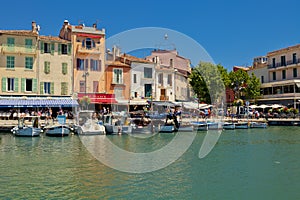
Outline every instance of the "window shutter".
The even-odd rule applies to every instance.
[[[25,78],[21,78],[21,92],[25,92],[25,81],[26,79]]]
[[[51,82],[50,85],[50,93],[53,94],[54,94],[54,82]]]
[[[68,44],[68,55],[71,55],[71,48],[72,48],[71,44]]]
[[[58,44],[58,55],[60,55],[62,50],[62,44]]]
[[[32,90],[32,91],[36,93],[37,91],[37,79],[33,79],[32,85],[33,83]]]
[[[85,61],[85,70],[88,71],[88,67],[89,61],[87,58]]]
[[[6,77],[2,77],[2,92],[5,92],[7,87],[6,88],[7,78]]]
[[[17,92],[18,92],[19,89],[18,78],[15,78],[14,81],[14,91]]]
[[[50,62],[47,62],[47,72],[50,73]]]
[[[54,55],[55,47],[55,43],[51,43],[51,55]]]
[[[67,73],[67,63],[62,63],[62,72],[65,76]]]
[[[42,55],[44,52],[44,42],[41,41],[40,44],[40,48]]]
[[[48,73],[47,70],[47,61],[45,61],[44,64],[44,73],[47,74]]]
[[[40,94],[44,94],[44,82],[40,82]]]
[[[61,95],[67,95],[68,91],[68,86],[67,82],[62,82],[61,85]]]

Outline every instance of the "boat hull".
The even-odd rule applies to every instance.
[[[70,129],[68,127],[64,126],[54,126],[52,127],[46,128],[46,135],[49,136],[54,136],[61,137],[68,136],[70,133]]]
[[[12,129],[12,131],[15,136],[24,137],[36,137],[40,135],[41,129],[41,128],[28,127],[24,127],[18,128],[20,127],[16,127]]]

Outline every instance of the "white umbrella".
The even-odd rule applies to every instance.
[[[285,106],[278,104],[274,104],[270,106],[273,108],[280,108]]]
[[[259,106],[255,105],[250,105],[249,107],[253,109],[257,108]]]

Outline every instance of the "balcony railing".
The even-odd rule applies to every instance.
[[[3,44],[0,46],[1,52],[6,53],[19,53],[30,54],[34,54],[36,53],[36,49],[35,46],[19,45],[17,45],[11,46],[7,44]]]
[[[299,58],[295,60],[288,60],[285,64],[280,62],[278,63],[273,64],[275,65],[271,64],[268,64],[268,68],[274,68],[287,66],[299,64],[300,62],[300,58]]]
[[[101,50],[100,46],[92,47],[91,48],[83,47],[82,45],[78,45],[77,48],[77,52],[81,53],[96,54],[101,54]]]
[[[165,101],[169,100],[169,96],[167,96],[161,95],[160,98],[161,101]]]

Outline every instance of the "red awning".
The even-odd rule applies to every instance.
[[[77,34],[77,36],[85,37],[94,38],[102,38],[102,36],[100,35],[86,34],[82,34],[84,33],[80,34]]]
[[[113,104],[118,103],[115,98],[114,94],[107,94],[93,93],[83,94],[85,93],[80,93],[79,92],[78,97],[79,100],[85,96],[88,96],[90,98],[91,102],[91,103],[100,104]]]

